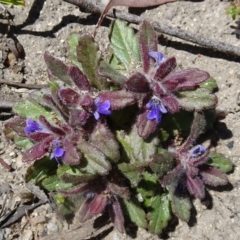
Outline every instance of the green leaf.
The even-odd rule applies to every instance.
[[[169,137],[169,133],[165,130],[161,128],[159,131],[159,136],[160,142],[165,142]]]
[[[114,137],[112,133],[106,125],[99,122],[95,125],[95,126],[90,136],[91,143],[96,146],[99,150],[105,154],[108,158],[110,160],[113,162],[117,162],[119,160],[120,156],[119,150],[119,146]]]
[[[125,22],[119,20],[115,20],[112,25],[111,28],[111,32],[109,37],[110,39],[110,45],[113,50],[113,51],[116,56],[124,65],[126,69],[129,69],[129,65],[135,60],[136,62],[136,60],[140,61],[140,58],[138,44],[137,38],[132,28],[128,26]]]
[[[106,159],[105,155],[97,148],[84,140],[80,138],[78,143],[78,147],[83,155],[85,159],[86,161],[85,165],[82,169],[82,171],[90,174],[94,174],[99,173],[97,174],[103,175],[107,174],[111,168],[111,166],[109,162]],[[82,159],[82,163],[84,160],[84,159]]]
[[[66,165],[66,164],[58,167],[57,174],[60,179],[65,183],[68,183],[77,184],[81,182],[85,182],[90,180],[96,177],[96,174],[90,174],[84,173],[80,170],[82,170],[80,166],[74,166]]]
[[[170,136],[173,136],[175,134],[175,130],[177,130],[179,134],[183,134],[180,136],[184,136],[184,137],[188,136],[193,119],[193,112],[188,111],[181,109],[179,112],[173,115],[173,114],[168,113],[163,116],[161,124],[161,128],[162,128],[169,133]]]
[[[8,4],[15,5],[19,5],[24,6],[25,4],[25,0],[0,0],[0,3]]]
[[[230,159],[227,158],[223,155],[219,153],[214,152],[210,152],[208,162],[206,162],[210,165],[214,166],[218,168],[222,171],[226,173],[231,171],[233,168],[233,164]]]
[[[198,85],[202,88],[207,88],[209,91],[214,92],[212,91],[217,90],[218,87],[215,79],[211,77]]]
[[[55,175],[56,173],[57,166],[57,162],[53,160],[49,160],[49,158],[47,157],[43,157],[43,158],[36,161],[35,161],[33,165],[29,167],[25,176],[26,183],[27,182],[32,181],[35,185],[42,183],[40,182],[52,175]]]
[[[14,140],[15,144],[19,147],[25,149],[27,149],[33,146],[33,145],[32,141],[28,138],[22,137],[18,135],[15,133]]]
[[[160,178],[162,177],[169,171],[173,168],[173,155],[169,152],[161,148],[160,153],[159,153],[153,156],[152,155],[152,160],[149,166],[156,175]]]
[[[183,221],[188,222],[190,218],[192,205],[188,197],[182,196],[178,196],[174,194],[171,194],[171,202],[172,212],[179,218]]]
[[[77,49],[77,58],[78,60],[82,65],[83,72],[86,74],[91,85],[95,87],[100,90],[107,89],[108,83],[107,84],[107,79],[99,76],[98,73],[99,62],[100,60],[101,54],[99,50],[98,46],[94,41],[93,37],[92,36],[88,34],[84,34],[84,35],[80,37],[78,42]]]
[[[151,204],[150,211],[147,216],[148,216],[149,222],[149,231],[154,234],[160,234],[165,226],[166,228],[167,224],[171,217],[170,210],[169,201],[168,196],[162,195],[158,195],[154,197],[153,197],[151,201],[152,202]]]
[[[111,67],[111,65],[110,65],[104,61],[103,60],[100,64],[99,69],[99,73],[104,76],[110,79],[115,85],[119,86],[123,86],[127,78],[118,71]]]
[[[130,164],[124,163],[122,163],[118,165],[119,170],[129,179],[132,186],[137,186],[138,182],[140,181],[142,177],[141,174],[142,170],[137,167],[137,166]]]
[[[132,200],[127,200],[123,199],[124,210],[126,211],[131,221],[135,223],[138,227],[145,228],[147,227],[146,215],[143,209],[141,209],[141,208],[137,202],[131,199]]]
[[[146,139],[141,138],[138,134],[136,126],[133,126],[132,130],[131,131],[128,135],[125,133],[119,131],[117,134],[117,138],[122,145],[126,153],[130,160],[130,163],[139,166],[143,166],[147,164],[151,161],[151,157],[155,154],[157,150],[157,146],[159,142],[157,137],[154,136]]]
[[[57,175],[53,175],[48,177],[43,180],[42,185],[46,190],[51,191],[57,191],[59,189],[67,189],[73,186],[73,184],[71,183],[64,183],[59,179]]]
[[[74,34],[70,34],[67,38],[67,40],[69,48],[69,57],[75,65],[79,67],[81,70],[82,68],[82,64],[78,61],[77,57],[77,53],[76,48],[78,44],[79,36],[79,34],[77,33],[72,33]]]
[[[50,120],[53,118],[53,114],[47,109],[41,106],[37,103],[28,99],[26,99],[14,105],[13,110],[16,113],[21,116],[25,118],[31,118],[35,120],[38,119],[39,115],[43,115],[44,116],[49,120]]]
[[[212,108],[216,105],[217,101],[217,99],[215,95],[211,93],[208,89],[203,88],[199,88],[195,90],[182,91],[177,93],[176,93],[178,100],[179,103],[181,107],[189,111],[195,111],[193,110],[200,111],[206,109]]]

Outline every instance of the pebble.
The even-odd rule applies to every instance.
[[[47,225],[48,232],[58,232],[59,228],[58,230],[58,226],[56,222],[54,221],[50,221]]]

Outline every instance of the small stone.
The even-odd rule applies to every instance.
[[[233,140],[229,142],[225,145],[230,149],[232,149],[234,145],[234,141]]]
[[[59,228],[58,230],[58,226],[56,222],[55,221],[51,221],[47,224],[47,228],[49,232],[58,232]]]

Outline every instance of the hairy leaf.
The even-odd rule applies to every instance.
[[[129,69],[129,66],[135,58],[135,60],[140,60],[137,38],[132,28],[128,27],[125,22],[119,20],[115,20],[112,25],[111,28],[111,32],[109,37],[110,39],[111,48],[112,48],[114,53],[117,57],[124,65],[126,69]]]
[[[159,153],[155,155],[152,156],[152,160],[150,164],[149,165],[152,170],[159,178],[163,177],[166,173],[172,169],[174,163],[173,160],[173,155],[169,152],[165,150],[162,149],[161,153]]]
[[[99,69],[99,73],[101,76],[109,78],[113,83],[114,84],[121,87],[123,86],[127,78],[118,71],[113,68],[108,64],[104,61],[103,60],[100,64]]]
[[[26,183],[27,182],[31,181],[35,184],[40,184],[41,182],[42,181],[50,176],[55,175],[57,167],[57,162],[53,160],[54,161],[49,160],[48,156],[43,158],[37,161],[35,161],[33,165],[29,167],[25,176]]]
[[[106,175],[111,168],[111,167],[110,163],[106,160],[106,158],[102,152],[97,148],[91,144],[82,139],[79,139],[78,146],[78,147],[85,158],[87,162],[87,164],[84,170],[88,173],[94,174],[97,173],[101,175]]]
[[[57,191],[59,189],[67,189],[73,186],[73,184],[71,183],[65,183],[60,180],[57,175],[52,175],[46,178],[42,181],[42,185],[46,190],[51,191]]]
[[[148,216],[149,222],[149,231],[154,234],[160,234],[165,226],[166,228],[167,224],[171,217],[170,210],[169,201],[168,196],[161,195],[157,195],[151,199],[151,208],[147,216]]]
[[[228,184],[229,181],[227,175],[217,168],[213,167],[214,166],[203,165],[201,167],[200,165],[202,179],[204,183],[205,183],[211,186],[220,186]]]
[[[85,73],[89,80],[90,84],[100,90],[105,89],[106,89],[107,85],[107,79],[98,76],[98,67],[100,59],[100,53],[98,47],[98,46],[94,41],[93,37],[92,36],[88,34],[84,34],[84,35],[80,37],[78,42],[77,49],[77,58],[78,60],[82,65],[83,72]]]
[[[202,88],[206,88],[212,92],[217,89],[218,89],[218,87],[215,79],[211,77],[209,78],[203,82],[198,85]]]
[[[189,198],[188,198],[184,196],[180,196],[173,194],[171,194],[171,204],[172,212],[179,218],[183,221],[188,222],[190,218],[191,214],[191,210],[192,206],[190,201]]]
[[[44,116],[48,119],[50,120],[51,119],[54,117],[52,113],[47,109],[41,106],[37,103],[36,102],[31,100],[26,99],[23,101],[21,101],[15,104],[13,108],[13,111],[19,115],[25,118],[31,118],[35,120],[37,119],[39,115],[43,115]]]
[[[68,74],[68,66],[63,63],[60,59],[56,58],[49,53],[50,52],[45,52],[44,55],[44,59],[49,70],[52,75],[56,77],[60,80],[61,80],[65,83],[69,85],[72,85],[72,82]]]
[[[148,53],[150,51],[157,51],[157,37],[156,33],[149,22],[145,21],[144,20],[140,26],[140,27],[138,35],[138,39],[139,43],[140,51],[143,67],[144,72],[146,73],[149,71],[150,65],[150,57]]]
[[[111,161],[116,162],[120,159],[119,147],[112,133],[105,124],[98,122],[95,127],[93,131],[90,136],[91,143],[94,145],[106,155]]]
[[[222,171],[226,173],[231,171],[233,168],[233,164],[230,159],[227,158],[223,155],[219,153],[214,152],[210,152],[208,161],[207,163],[218,168]]]
[[[134,165],[125,163],[122,163],[118,165],[119,170],[129,179],[132,186],[137,186],[138,182],[140,181],[142,177],[141,174],[142,170],[138,167]]]
[[[217,101],[217,99],[215,95],[211,94],[209,90],[204,88],[199,88],[195,90],[183,91],[177,93],[177,98],[180,105],[183,109],[185,109],[189,111],[198,111],[206,109],[212,108],[216,105]]]
[[[130,200],[123,200],[123,203],[125,210],[127,213],[131,221],[135,223],[138,227],[145,228],[147,227],[146,215],[144,211],[142,209],[137,202],[132,199]]]
[[[77,59],[76,48],[78,43],[79,35],[78,33],[75,33],[68,35],[67,40],[69,48],[68,51],[69,49],[69,57],[75,65],[79,67],[81,69],[82,69],[82,65],[81,64]]]

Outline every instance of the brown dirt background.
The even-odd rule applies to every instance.
[[[240,146],[239,142],[240,136],[240,70],[239,59],[203,48],[170,36],[159,34],[159,50],[168,56],[175,56],[181,68],[196,67],[207,71],[216,79],[219,89],[217,93],[219,104],[219,109],[226,113],[226,117],[216,123],[211,133],[213,137],[217,140],[216,151],[223,154],[231,159],[235,165],[234,172],[229,175],[231,186],[217,190],[209,189],[210,197],[202,203],[197,200],[193,200],[197,215],[192,220],[189,225],[181,221],[171,223],[164,234],[158,237],[149,234],[140,228],[135,239],[144,240],[166,239],[211,240],[240,240],[240,171],[239,167],[240,153]],[[59,0],[26,0],[26,7],[6,7],[14,17],[14,25],[11,30],[24,48],[26,55],[25,60],[20,60],[14,64],[21,67],[18,71],[12,66],[6,67],[0,62],[0,78],[10,81],[32,84],[43,84],[47,82],[46,67],[42,57],[45,50],[49,51],[57,57],[67,62],[67,43],[66,39],[69,33],[78,32],[92,31],[97,20],[97,16],[80,12],[77,7]],[[238,23],[225,14],[225,9],[229,6],[229,2],[216,0],[205,0],[203,1],[180,1],[145,10],[141,16],[147,19],[157,21],[209,38],[217,40],[240,47],[240,41],[235,33]],[[28,194],[23,182],[23,175],[26,169],[21,162],[21,151],[10,142],[6,141],[0,130],[0,157],[16,170],[11,172],[0,166],[0,207],[3,211],[0,217],[4,216],[4,211],[12,210],[18,203],[26,201]],[[55,239],[64,239],[65,231],[71,227],[58,216],[51,208],[49,204],[44,204],[8,228],[0,229],[0,239],[19,239],[24,240],[39,239],[49,234],[62,233],[62,237],[55,237]],[[0,85],[0,98],[15,99],[26,96],[28,90],[24,88],[17,88]],[[105,37],[109,31],[108,25],[109,21],[105,21],[97,36],[102,47],[107,45]],[[104,237],[95,239],[115,240],[120,239],[132,239],[128,236],[120,236],[117,232],[113,231]],[[0,110],[0,124],[1,130],[5,121],[11,116],[11,112]],[[6,25],[0,23],[0,44],[5,42]],[[3,208],[5,197],[7,199],[4,210]],[[35,225],[32,221],[40,221]],[[80,239],[76,235],[73,239]],[[127,7],[122,9],[127,12]]]

